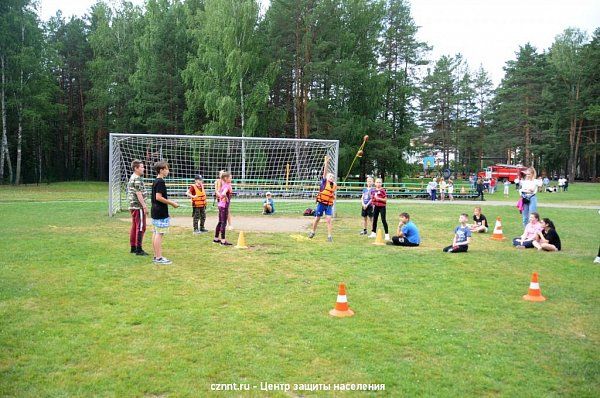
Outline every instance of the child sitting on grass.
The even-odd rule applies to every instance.
[[[392,238],[392,244],[399,246],[419,246],[420,242],[420,238],[419,231],[415,224],[410,220],[410,215],[404,212],[400,214],[399,218],[400,220],[397,231],[397,235]]]
[[[265,200],[263,202],[263,215],[273,214],[275,212],[274,201],[272,198],[272,196],[271,192],[266,192],[265,196]]]
[[[481,212],[481,207],[474,207],[473,221],[474,223],[469,226],[471,231],[472,232],[483,233],[487,232],[489,227],[487,219]]]
[[[453,253],[463,252],[467,252],[471,237],[471,231],[467,225],[468,218],[467,214],[464,213],[459,216],[459,221],[460,225],[455,228],[455,232],[453,242],[451,246],[448,246],[443,249],[444,252]]]
[[[525,227],[523,234],[518,238],[513,238],[513,244],[517,249],[534,248],[533,242],[541,231],[542,231],[542,227],[539,221],[540,219],[538,212],[531,212],[529,216],[529,221]]]

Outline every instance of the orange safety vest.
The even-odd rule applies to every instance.
[[[321,203],[327,206],[333,205],[335,197],[335,192],[337,188],[337,184],[326,181],[324,188],[319,192],[316,198],[317,202]]]
[[[202,187],[199,187],[194,184],[192,187],[194,188],[195,193],[196,197],[192,199],[192,206],[196,208],[201,207],[205,207],[206,205],[206,195]]]

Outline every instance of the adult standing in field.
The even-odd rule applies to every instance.
[[[438,185],[437,180],[438,179],[434,178],[428,183],[427,190],[428,192],[432,201],[435,201],[437,197],[437,191]]]
[[[132,223],[130,231],[130,239],[131,253],[142,256],[149,255],[142,249],[142,243],[146,227],[146,222],[147,206],[145,200],[147,195],[143,180],[143,176],[145,169],[145,164],[140,160],[134,159],[131,164],[133,172],[127,184],[127,190],[129,205],[129,210],[131,215]]]
[[[495,189],[497,184],[497,181],[493,176],[490,181],[490,186],[489,184],[490,189],[489,192],[490,194],[494,194],[495,193]]]
[[[524,173],[524,176],[521,180],[521,187],[520,192],[522,200],[523,207],[522,212],[522,222],[524,226],[528,224],[530,213],[537,212],[537,198],[538,182],[536,178],[536,172],[533,167],[529,167]]]

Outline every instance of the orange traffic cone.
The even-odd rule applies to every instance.
[[[497,217],[493,233],[490,239],[494,240],[498,240],[501,241],[506,239],[503,235],[501,220],[501,218]]]
[[[243,231],[240,231],[239,234],[237,244],[235,247],[235,248],[240,249],[247,249],[248,247],[246,242],[245,235]]]
[[[339,289],[336,303],[335,308],[329,311],[329,314],[336,317],[350,317],[354,315],[354,313],[349,307],[346,295],[346,286],[342,282],[339,286]]]
[[[377,231],[375,242],[372,244],[377,245],[385,245],[384,237],[383,234],[383,230],[380,228],[378,228]]]
[[[532,276],[532,280],[531,280],[528,294],[523,296],[523,300],[538,302],[544,301],[547,299],[543,296],[542,296],[538,281],[538,275],[535,271]]]

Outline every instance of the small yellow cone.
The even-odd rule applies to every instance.
[[[245,235],[243,231],[240,231],[239,234],[237,244],[235,247],[235,248],[240,249],[247,249],[248,247],[246,242]]]
[[[382,229],[378,228],[377,231],[377,233],[375,241],[373,244],[376,245],[385,245],[385,243]]]

